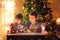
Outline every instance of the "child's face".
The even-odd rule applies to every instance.
[[[29,19],[32,24],[35,23],[37,18],[33,15],[29,15]]]
[[[15,23],[16,21],[18,24],[22,22],[22,20],[17,18],[16,19]]]

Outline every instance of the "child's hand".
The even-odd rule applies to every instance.
[[[21,25],[20,29],[23,29],[24,27],[25,26]]]

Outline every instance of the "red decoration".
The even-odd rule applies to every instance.
[[[10,28],[12,28],[13,24],[12,22],[10,25]]]

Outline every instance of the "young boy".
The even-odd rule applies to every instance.
[[[34,12],[30,14],[29,17],[29,22],[26,23],[25,26],[29,31],[30,29],[30,32],[40,32],[41,30],[40,24],[37,22],[37,14],[38,13]]]
[[[22,21],[23,17],[22,14],[17,14],[15,18],[15,21],[12,26],[11,31],[11,32],[15,33],[24,31],[23,30],[23,26]]]

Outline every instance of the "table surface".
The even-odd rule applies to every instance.
[[[42,33],[16,33],[14,34],[6,34],[7,36],[11,35],[9,36],[13,35],[11,36],[20,35],[46,35]]]

